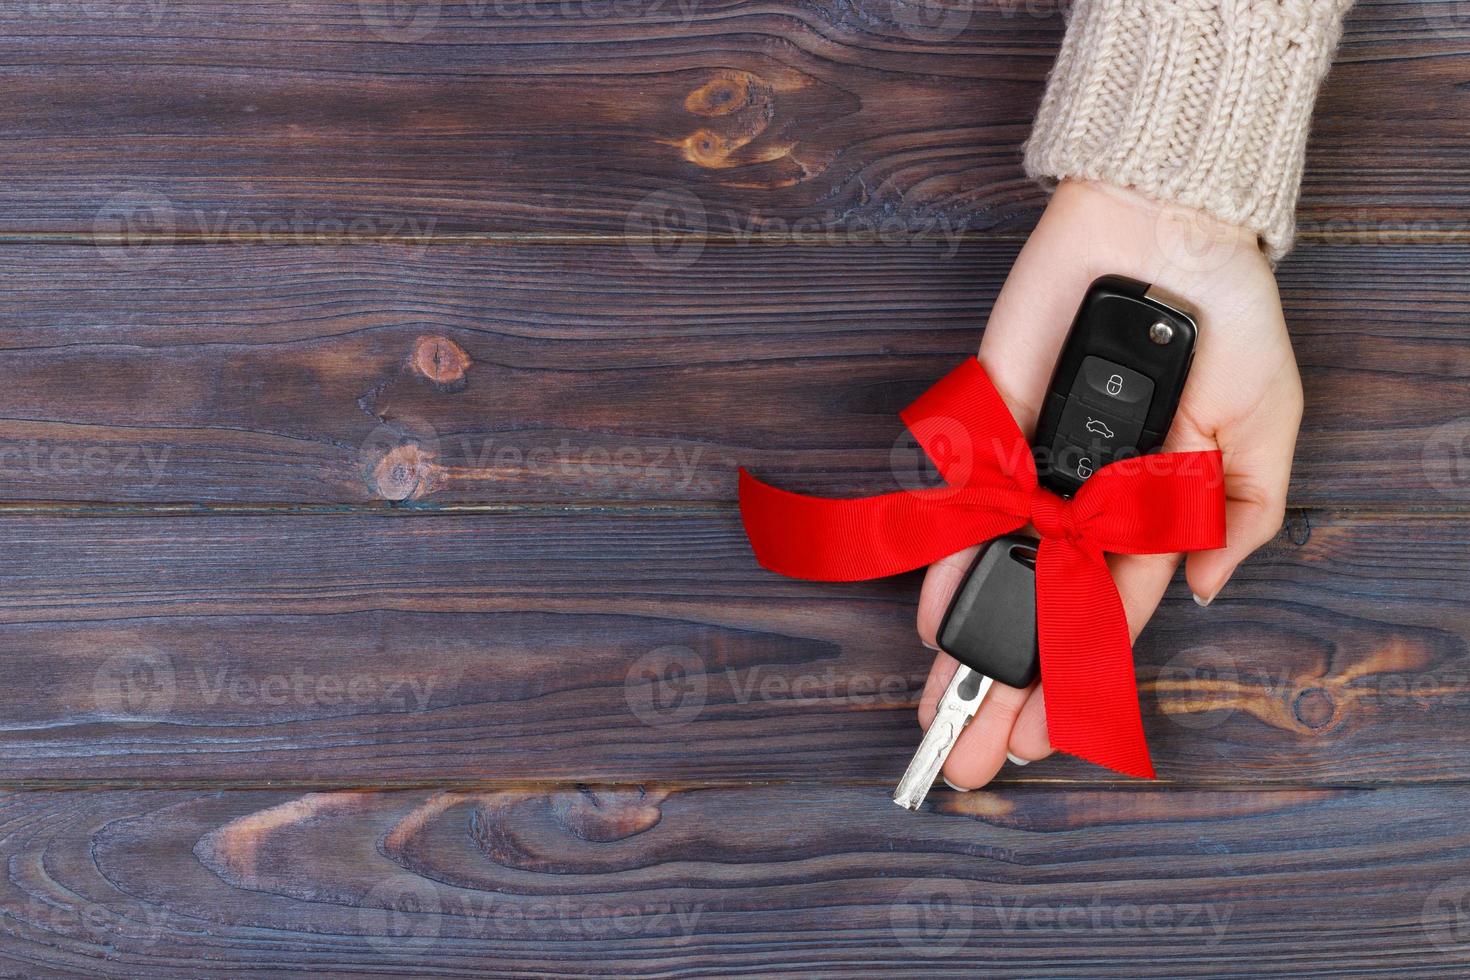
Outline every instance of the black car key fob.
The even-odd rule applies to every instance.
[[[1033,444],[1040,483],[1061,496],[1072,496],[1097,469],[1119,459],[1148,453],[1162,445],[1177,407],[1194,354],[1198,330],[1193,316],[1148,285],[1113,275],[1093,281],[1078,311],[1052,377]]]
[[[1035,571],[1037,540],[1024,534],[1010,534],[992,540],[977,557],[950,604],[938,632],[938,645],[942,650],[976,672],[1012,687],[1025,688],[1037,678],[1039,669],[1035,611]]]

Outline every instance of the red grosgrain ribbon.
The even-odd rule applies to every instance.
[[[740,470],[739,496],[742,518],[757,559],[766,569],[797,578],[828,581],[872,579],[915,569],[977,543],[1032,524],[1041,537],[1036,572],[1038,639],[1050,738],[1053,747],[1131,776],[1154,777],[1139,712],[1128,623],[1103,553],[1146,554],[1215,549],[1225,542],[1222,460],[1219,451],[1159,454],[1117,461],[1098,470],[1069,501],[1039,486],[1031,449],[980,363],[972,358],[937,383],[901,414],[904,422],[944,477],[947,485],[842,501],[783,492]]]

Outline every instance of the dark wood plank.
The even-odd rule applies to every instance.
[[[972,351],[1018,245],[993,242],[959,247],[709,247],[683,269],[659,268],[628,248],[516,247],[179,248],[145,253],[155,267],[114,266],[86,247],[0,248],[0,499],[363,504],[408,498],[422,504],[583,499],[731,500],[739,463],[792,488],[837,494],[886,491],[921,478],[920,460],[897,419],[898,409]],[[1301,505],[1385,502],[1461,507],[1470,499],[1470,334],[1470,248],[1307,246],[1284,265],[1280,276],[1310,401],[1291,496]]]
[[[615,235],[644,232],[665,213],[658,192],[677,191],[697,203],[686,219],[722,235],[787,229],[796,221],[840,235],[881,224],[925,234],[1029,228],[1043,199],[1020,173],[1019,152],[1063,30],[1062,3],[1003,0],[959,4],[931,26],[936,10],[908,0],[810,4],[789,0],[644,0],[566,4],[330,0],[245,4],[144,0],[124,5],[13,2],[5,4],[0,76],[10,97],[0,107],[0,231],[204,236],[274,233],[293,237],[481,232]],[[1457,0],[1363,0],[1350,18],[1340,62],[1322,99],[1304,197],[1303,226],[1372,236],[1410,221],[1421,231],[1466,230],[1470,179],[1462,142],[1470,36]]]
[[[912,710],[931,659],[912,632],[918,577],[844,585],[793,582],[760,570],[749,556],[734,514],[621,513],[598,510],[543,515],[8,518],[0,543],[0,649],[25,691],[0,707],[0,780],[188,779],[363,784],[433,780],[866,779],[887,782],[901,771],[919,736]],[[1468,527],[1460,521],[1315,512],[1296,515],[1279,540],[1250,562],[1209,610],[1198,609],[1181,587],[1170,594],[1136,651],[1146,721],[1160,774],[1175,782],[1374,783],[1470,778],[1466,728]],[[1007,777],[1111,781],[1111,773],[1071,760],[1055,760]]]
[[[0,796],[5,924],[0,960],[15,975],[155,976],[397,975],[428,976],[862,976],[1235,977],[1248,973],[1299,976],[1463,976],[1470,958],[1464,923],[1470,838],[1463,816],[1470,794],[1465,788],[1091,792],[1031,788],[934,798],[931,812],[913,816],[894,807],[877,787],[640,788],[526,789],[471,793],[91,792]]]

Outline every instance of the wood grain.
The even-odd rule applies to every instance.
[[[540,514],[392,517],[365,516],[10,518],[0,546],[0,649],[27,692],[0,707],[0,780],[194,780],[230,784],[280,780],[329,786],[450,781],[864,779],[885,783],[901,771],[918,738],[913,709],[931,658],[913,636],[917,577],[842,585],[787,581],[755,566],[733,514],[586,510]],[[1297,513],[1278,541],[1250,561],[1209,611],[1196,608],[1182,587],[1172,591],[1136,649],[1144,717],[1160,774],[1178,783],[1416,782],[1470,777],[1464,732],[1467,708],[1466,526],[1435,518]],[[1070,759],[1029,766],[1022,777],[1111,782],[1113,775]]]
[[[561,500],[730,501],[738,464],[794,489],[835,494],[878,492],[929,480],[897,410],[975,349],[991,302],[1015,256],[1015,242],[960,246],[708,247],[681,269],[660,268],[626,247],[185,247],[143,252],[144,267],[113,264],[119,252],[79,247],[0,249],[0,499],[140,502],[357,503],[409,500],[421,505]],[[1470,338],[1470,247],[1303,246],[1280,271],[1281,284],[1309,399],[1291,496],[1300,505],[1385,504],[1457,509],[1470,500]]]
[[[813,4],[790,0],[641,0],[567,3],[316,0],[251,4],[149,0],[124,4],[11,3],[4,3],[0,77],[10,97],[0,107],[0,231],[23,235],[50,232],[138,238],[409,236],[468,233],[620,236],[696,225],[726,236],[803,226],[840,234],[883,226],[927,235],[1029,228],[1043,200],[1020,172],[1019,152],[1061,36],[1063,3],[998,0],[940,8],[906,0]],[[1344,44],[1318,110],[1300,218],[1308,231],[1372,237],[1397,230],[1466,235],[1470,177],[1462,147],[1470,32],[1457,0],[1363,0],[1349,18]]]
[[[469,793],[93,792],[0,796],[4,969],[23,976],[367,975],[464,976],[836,975],[1121,977],[1238,976],[1246,957],[1253,973],[1300,976],[1334,974],[1349,960],[1356,975],[1457,977],[1470,961],[1463,920],[1470,842],[1462,815],[1470,800],[1467,788],[1087,792],[1037,788],[961,796],[938,792],[923,816],[900,811],[875,787],[529,788]]]

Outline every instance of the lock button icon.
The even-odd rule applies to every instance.
[[[1106,383],[1106,389],[1109,394],[1115,396],[1121,392],[1123,384],[1123,378],[1118,374],[1112,374],[1108,379]]]

